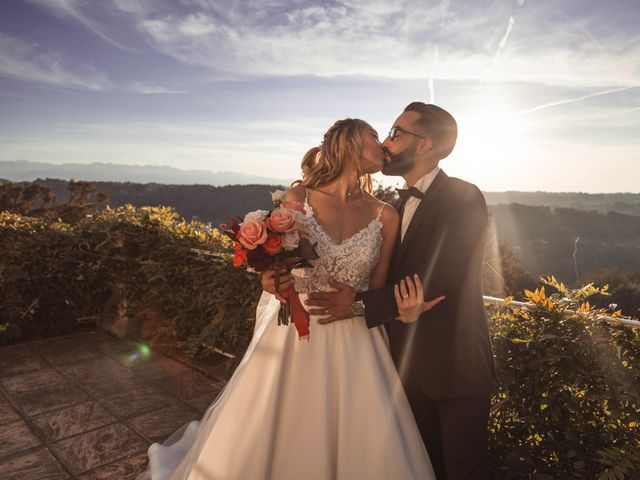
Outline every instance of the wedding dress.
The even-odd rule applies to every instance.
[[[186,425],[161,445],[156,443],[149,448],[150,467],[137,480],[173,480],[301,480],[388,480],[435,479],[429,459],[389,352],[384,328],[368,329],[362,317],[356,317],[323,325],[316,323],[320,316],[311,316],[309,341],[299,340],[294,325],[277,326],[279,302],[273,295],[263,292],[257,308],[254,335],[243,358],[226,387],[200,420]],[[309,291],[329,291],[328,278],[351,285],[356,291],[366,290],[372,270],[378,259],[382,242],[380,214],[359,232],[340,243],[335,243],[316,221],[307,199],[305,203],[308,233],[319,255],[312,269],[296,269],[292,272],[295,286],[303,302]]]

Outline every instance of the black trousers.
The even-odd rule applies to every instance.
[[[491,393],[475,396],[437,400],[429,397],[423,393],[418,385],[405,385],[408,399],[435,472],[437,480],[489,480],[488,423],[491,398]]]

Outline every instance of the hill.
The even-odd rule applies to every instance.
[[[73,164],[56,164],[33,162],[21,160],[17,161],[0,161],[0,177],[13,181],[31,181],[43,178],[69,179],[91,181],[154,183],[179,185],[200,184],[219,186],[237,184],[290,184],[293,179],[269,178],[234,172],[215,172],[200,170],[184,170],[167,166],[157,166],[151,165],[139,166],[107,163]]]
[[[483,192],[488,205],[493,205],[517,203],[522,205],[570,208],[580,210],[593,210],[603,213],[607,213],[611,211],[632,215],[640,216],[640,194],[633,193],[594,194],[575,192],[565,192],[561,193],[549,192],[528,192],[509,191],[505,192]]]

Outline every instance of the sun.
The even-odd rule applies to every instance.
[[[498,171],[504,169],[509,169],[513,167],[516,160],[521,157],[523,146],[523,123],[517,115],[503,112],[491,111],[483,111],[461,116],[458,120],[458,138],[455,150],[457,158],[472,161],[475,166],[484,170]]]

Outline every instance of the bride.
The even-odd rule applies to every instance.
[[[310,341],[300,341],[295,326],[277,326],[280,303],[276,296],[264,291],[257,307],[254,335],[243,358],[226,387],[200,420],[186,425],[162,444],[153,444],[149,449],[149,468],[137,479],[170,480],[339,479],[435,479],[429,459],[389,352],[383,327],[368,329],[361,316],[323,326],[316,323],[322,316],[310,315]],[[331,289],[330,278],[349,284],[358,291],[383,287],[385,283],[399,223],[397,211],[371,195],[370,174],[381,170],[384,160],[384,153],[375,130],[361,119],[338,120],[326,133],[322,144],[308,152],[303,162],[304,180],[288,191],[287,200],[304,204],[308,234],[319,256],[311,269],[293,269],[291,277],[303,303],[307,292]],[[400,288],[402,295],[399,321],[414,321],[425,307],[420,286],[408,280]]]

